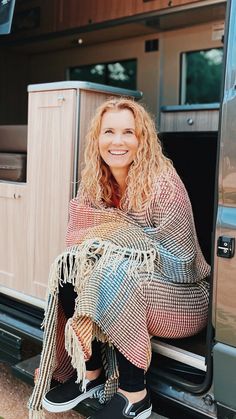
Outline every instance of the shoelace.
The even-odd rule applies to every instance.
[[[93,394],[91,398],[95,398],[98,399],[101,404],[104,404],[105,402],[105,396],[104,387],[100,389],[95,391]]]

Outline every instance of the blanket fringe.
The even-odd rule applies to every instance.
[[[146,281],[152,280],[154,271],[154,265],[157,255],[156,248],[152,247],[147,250],[143,250],[121,247],[110,242],[95,238],[93,239],[85,240],[82,244],[69,247],[57,257],[51,266],[49,276],[49,284],[48,293],[54,294],[59,292],[59,286],[63,286],[63,283],[69,282],[75,287],[78,294],[82,291],[88,279],[90,278],[95,267],[102,272],[107,267],[111,276],[116,271],[121,263],[125,261],[127,265],[127,274],[139,279],[139,272],[146,272]]]
[[[46,418],[45,413],[43,410],[44,409],[39,409],[41,410],[33,410],[29,411],[29,419],[44,419]]]
[[[75,382],[78,383],[82,382],[82,391],[86,390],[86,368],[83,351],[79,342],[79,340],[71,325],[72,319],[68,319],[65,329],[65,347],[67,351],[71,358],[71,362],[72,366],[76,369],[77,373],[77,378]]]
[[[93,330],[92,335],[93,333],[93,338],[94,338],[99,341],[103,343],[109,343],[109,341],[108,337],[101,329],[97,323],[93,322]]]
[[[57,257],[51,266],[49,276],[49,293],[54,294],[59,292],[59,286],[63,286],[63,283],[70,283],[77,286],[77,288],[82,289],[88,277],[91,275],[96,257],[93,257],[93,261],[90,256],[89,258],[91,252],[89,251],[90,243],[85,243],[81,245],[76,245],[71,247],[67,249],[61,254]]]

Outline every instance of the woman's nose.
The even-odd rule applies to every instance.
[[[112,138],[112,143],[117,144],[121,144],[123,142],[123,138],[122,134],[116,133],[118,134],[115,134]]]

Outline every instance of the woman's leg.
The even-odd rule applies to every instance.
[[[119,369],[119,388],[128,392],[134,392],[141,391],[145,389],[145,374],[144,370],[137,367],[126,359],[124,355],[122,354],[116,349],[116,353]]]
[[[125,358],[125,356],[119,352],[116,347],[116,354],[118,363],[119,371],[119,387],[118,392],[124,394],[129,401],[129,402],[134,403],[138,402],[144,399],[147,393],[146,388],[145,371],[142,369],[137,367]]]

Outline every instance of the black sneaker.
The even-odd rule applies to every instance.
[[[53,388],[48,391],[43,398],[42,405],[47,411],[56,413],[68,411],[68,410],[72,409],[82,401],[87,398],[94,397],[96,393],[102,390],[104,386],[105,380],[103,372],[97,379],[89,381],[90,380],[86,380],[86,389],[83,393],[81,383],[75,383],[76,377],[74,376],[64,383],[60,384]]]
[[[92,416],[87,419],[129,419],[127,418],[144,419],[151,417],[152,406],[148,392],[144,399],[136,403],[131,404],[126,397],[122,394],[118,392],[114,396],[107,404],[107,405]]]

